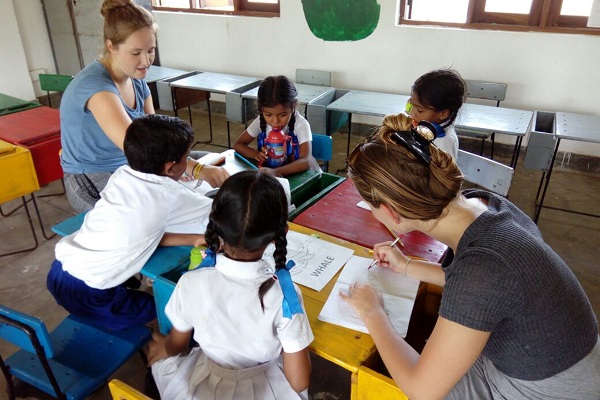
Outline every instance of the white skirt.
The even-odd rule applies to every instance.
[[[239,370],[227,369],[219,366],[211,360],[198,347],[193,349],[189,355],[172,357],[156,362],[152,367],[152,372],[162,400],[247,400],[275,400],[300,399],[299,395],[292,389],[283,372],[277,365],[277,359],[257,366]]]

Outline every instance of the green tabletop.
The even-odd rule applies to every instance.
[[[0,93],[0,115],[4,115],[13,113],[40,106],[40,104],[36,102],[32,102],[24,100],[3,94]]]

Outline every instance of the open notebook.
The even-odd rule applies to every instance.
[[[369,271],[368,267],[372,260],[364,257],[352,256],[345,265],[321,312],[318,317],[319,320],[367,333],[367,329],[355,312],[339,295],[340,290],[347,293],[350,285],[356,282],[369,283],[378,290],[382,292],[386,311],[395,329],[402,337],[406,336],[407,330],[419,284],[419,281],[394,272],[388,269],[373,267]]]

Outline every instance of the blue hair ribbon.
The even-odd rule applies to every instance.
[[[279,269],[276,273],[276,275],[279,281],[284,297],[282,305],[283,316],[286,318],[291,318],[295,314],[302,314],[303,310],[298,297],[297,293],[293,284],[289,270],[295,266],[295,262],[289,259],[284,268]]]

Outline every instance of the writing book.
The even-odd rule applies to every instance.
[[[407,335],[408,326],[419,285],[419,281],[394,272],[388,269],[375,266],[369,270],[368,267],[373,259],[356,256],[352,256],[343,268],[334,287],[318,317],[319,320],[359,331],[365,333],[369,333],[365,325],[354,311],[351,306],[340,297],[339,292],[348,293],[349,286],[356,282],[361,283],[368,283],[381,292],[384,300],[384,308],[395,330],[403,337]]]

